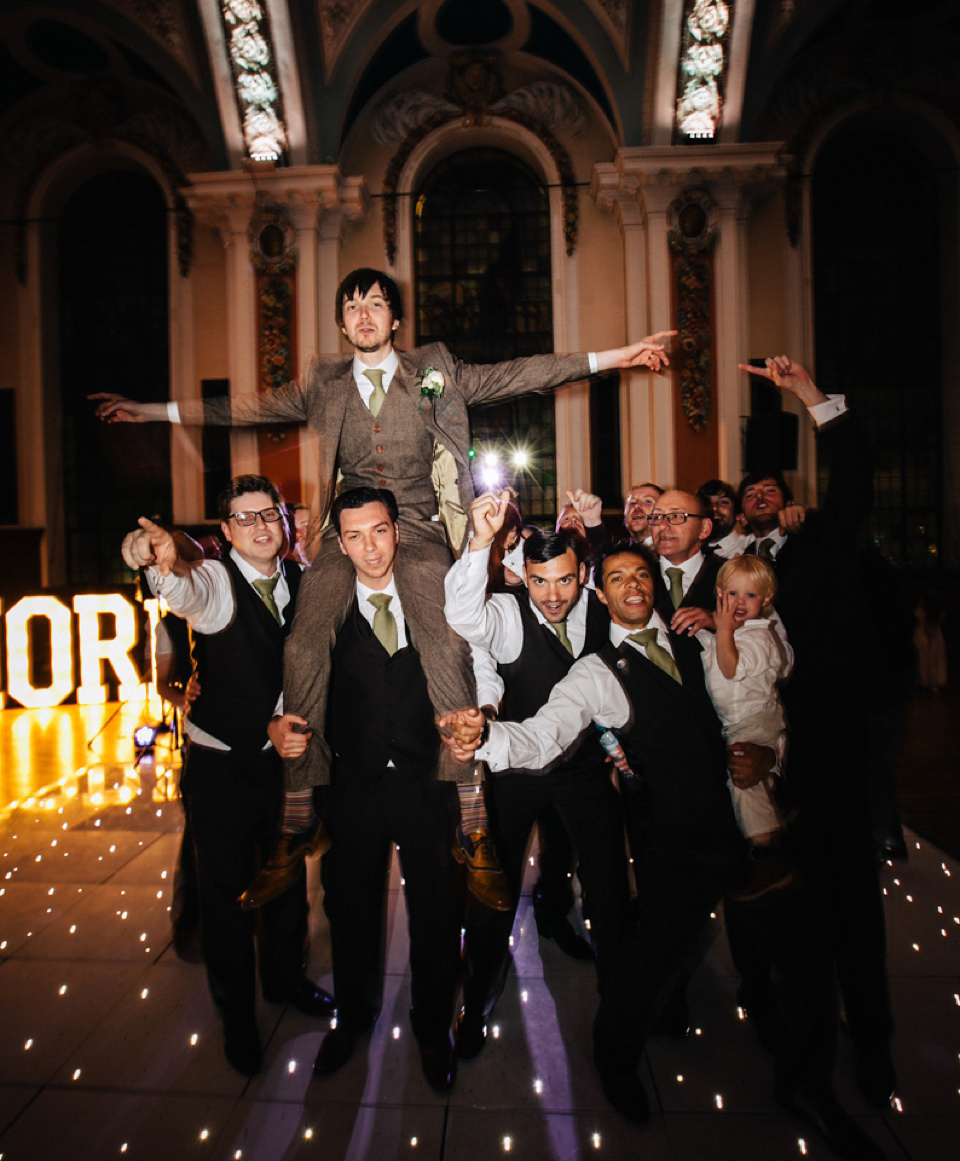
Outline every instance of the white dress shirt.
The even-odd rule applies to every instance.
[[[382,386],[385,392],[388,392],[394,376],[399,367],[399,359],[392,347],[390,351],[383,361],[375,366],[370,366],[364,363],[355,355],[353,361],[353,374],[356,385],[365,405],[369,410],[370,402],[374,387],[372,380],[363,373],[367,371],[379,370],[383,371]]]
[[[670,578],[667,574],[667,569],[676,568],[681,569],[681,583],[683,595],[685,596],[698,573],[704,561],[704,554],[699,550],[688,559],[678,564],[673,564],[663,557],[659,557],[659,562],[662,578],[668,592],[671,586]]]
[[[452,566],[445,579],[445,613],[447,621],[459,635],[475,646],[484,647],[499,664],[509,664],[519,658],[523,643],[523,624],[516,598],[510,594],[499,593],[486,596],[490,550],[489,546],[475,550],[468,550]],[[566,626],[574,657],[579,656],[585,644],[588,601],[587,590],[583,589],[567,617]],[[556,635],[556,631],[527,595],[531,610],[538,621]]]
[[[477,758],[487,762],[492,772],[513,768],[537,770],[546,768],[567,751],[586,729],[594,727],[622,729],[629,725],[633,717],[633,707],[620,681],[597,654],[588,654],[574,662],[569,672],[554,688],[546,704],[532,717],[521,723],[509,722],[490,722],[488,740],[476,753]],[[655,611],[647,626],[658,630],[657,643],[672,653],[668,630]],[[634,630],[610,624],[610,641],[618,647]],[[629,647],[645,652],[636,641],[629,641]]]

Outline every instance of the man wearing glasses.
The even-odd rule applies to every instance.
[[[203,950],[212,998],[223,1020],[225,1058],[239,1073],[254,1074],[261,1067],[261,1046],[255,1015],[254,915],[241,909],[238,899],[255,872],[264,849],[276,833],[283,795],[283,764],[267,738],[267,725],[276,710],[282,687],[283,651],[301,574],[298,564],[283,559],[287,544],[282,498],[276,486],[265,477],[248,475],[235,478],[218,499],[222,533],[231,550],[219,561],[186,562],[179,556],[173,534],[144,517],[124,541],[121,553],[130,568],[145,568],[150,589],[191,625],[200,691],[183,726],[189,742],[181,785],[196,850]],[[304,976],[304,949],[308,923],[304,868],[289,889],[262,909],[259,967],[263,999],[275,1003],[290,1003],[311,1016],[332,1015],[334,999]]]
[[[702,551],[714,527],[709,512],[692,493],[674,489],[661,494],[648,518],[655,550],[659,556],[659,566],[655,575],[656,590],[655,605],[660,615],[675,633],[691,635],[704,628],[713,629],[712,610],[716,603],[716,576],[723,561],[710,552]]]

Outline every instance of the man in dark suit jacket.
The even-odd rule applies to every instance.
[[[786,776],[800,810],[799,838],[805,873],[840,984],[846,1023],[858,1051],[857,1078],[865,1096],[880,1107],[887,1107],[897,1080],[890,1052],[893,1024],[886,969],[885,926],[870,816],[871,780],[877,775],[868,746],[873,707],[881,700],[890,646],[883,642],[868,617],[859,616],[851,628],[850,611],[862,597],[861,558],[856,547],[856,535],[872,503],[873,461],[855,418],[840,395],[829,397],[818,389],[804,368],[786,357],[767,360],[765,368],[741,367],[797,395],[817,422],[819,451],[830,468],[827,491],[819,510],[808,514],[800,530],[785,537],[779,530],[778,515],[791,497],[777,472],[756,471],[741,482],[738,500],[755,541],[750,550],[772,560],[779,588],[774,602],[796,653],[795,668],[783,696],[791,731]]]
[[[356,352],[352,360],[312,361],[303,377],[278,390],[240,397],[180,403],[179,420],[188,423],[238,425],[304,422],[318,439],[321,470],[317,528],[329,509],[340,470],[344,489],[362,484],[391,488],[399,503],[407,550],[397,568],[397,581],[416,639],[434,707],[439,713],[475,701],[467,647],[448,627],[443,615],[443,579],[451,561],[448,543],[458,553],[463,545],[473,488],[469,464],[469,407],[582,379],[597,371],[647,366],[656,371],[667,362],[660,339],[673,332],[664,332],[625,347],[592,354],[534,356],[485,367],[459,363],[441,343],[404,353],[394,351],[393,340],[404,313],[395,281],[381,271],[362,269],[349,273],[336,291],[337,322]],[[324,738],[331,641],[349,606],[352,577],[328,528],[305,578],[294,626],[285,652],[284,705],[309,723],[314,741],[297,761],[286,763],[287,814],[304,824],[303,805],[313,787],[329,783],[330,754]],[[167,404],[140,404],[114,395],[99,395],[98,415],[109,422],[170,419]],[[472,766],[444,760],[440,775],[462,783],[476,780]],[[283,849],[275,861],[279,867],[289,862]]]

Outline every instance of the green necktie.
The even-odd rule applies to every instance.
[[[682,582],[683,570],[678,567],[670,567],[665,570],[665,574],[669,579],[669,595],[674,608],[678,610],[683,600],[683,591]]]
[[[772,563],[775,559],[772,549],[775,542],[773,538],[767,537],[760,541],[757,548],[757,556],[760,558]]]
[[[368,378],[373,385],[373,391],[368,404],[371,415],[376,418],[381,410],[386,397],[386,391],[383,386],[384,370],[367,370],[362,373]]]
[[[560,622],[551,624],[559,641],[570,654],[573,655],[573,648],[568,634],[566,620]]]
[[[386,594],[376,594],[367,598],[376,610],[373,620],[373,632],[377,639],[390,656],[394,655],[398,648],[398,632],[396,620],[393,613],[388,609],[392,599],[392,595]]]
[[[673,658],[669,652],[657,643],[658,632],[656,628],[648,628],[628,635],[628,639],[638,643],[643,649],[648,659],[669,676],[682,685],[682,681],[679,671]]]
[[[252,583],[266,607],[278,624],[282,624],[280,612],[274,596],[274,591],[279,580],[279,574],[269,578],[263,577],[255,579]]]

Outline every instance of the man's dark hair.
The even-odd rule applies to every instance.
[[[401,322],[403,318],[403,308],[399,289],[396,283],[389,275],[371,268],[359,268],[349,273],[341,282],[336,292],[335,315],[338,326],[343,326],[343,299],[352,299],[356,293],[361,297],[366,296],[374,285],[378,283],[396,322]]]
[[[713,498],[723,496],[736,505],[736,492],[730,483],[717,479],[710,479],[697,489],[696,496],[700,503],[708,505]]]
[[[392,522],[396,524],[398,520],[398,508],[396,499],[392,491],[388,489],[369,486],[359,486],[342,492],[333,503],[331,510],[331,520],[339,536],[341,512],[346,509],[355,510],[372,503],[379,503],[384,505]]]
[[[276,484],[265,476],[248,474],[236,477],[221,492],[218,497],[218,510],[221,520],[225,522],[230,518],[230,506],[232,501],[246,494],[261,492],[270,495],[275,504],[283,513],[285,506],[282,495]]]
[[[655,575],[658,562],[657,556],[647,545],[627,540],[621,540],[611,545],[608,550],[604,552],[595,570],[595,582],[598,588],[602,588],[604,579],[606,562],[614,556],[627,555],[633,555],[643,560],[651,571],[651,575]]]
[[[579,564],[585,561],[585,541],[581,536],[572,530],[564,528],[556,532],[533,531],[523,542],[524,563],[545,563],[563,555],[569,550],[573,551]]]
[[[742,511],[742,500],[746,489],[768,479],[773,480],[781,491],[785,504],[793,501],[793,494],[782,473],[777,469],[757,469],[747,474],[741,481],[736,496],[737,511]]]

